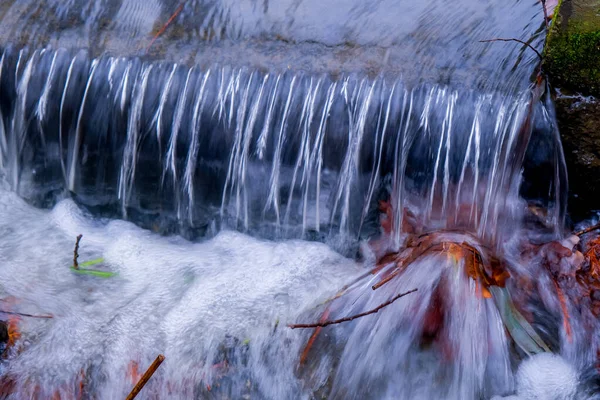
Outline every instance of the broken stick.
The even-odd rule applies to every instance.
[[[579,236],[581,236],[590,232],[600,229],[600,223],[598,223],[596,224],[591,226],[575,233],[574,234],[574,235]]]
[[[78,252],[80,241],[82,237],[82,234],[79,234],[76,239],[76,242],[74,250],[73,263],[73,268],[77,270],[79,269],[78,260],[79,255]]]
[[[159,354],[152,364],[150,366],[142,376],[138,382],[126,398],[126,400],[132,400],[136,397],[146,384],[164,360],[165,358],[163,354]]]
[[[330,325],[348,322],[361,317],[376,313],[380,310],[391,304],[400,298],[404,296],[412,293],[417,291],[419,289],[414,289],[400,294],[388,301],[369,311],[358,314],[352,316],[334,320],[325,321],[317,323],[309,324],[288,324],[288,327],[292,329],[305,328],[312,328],[325,327]]]
[[[23,317],[37,318],[46,319],[50,319],[54,317],[51,315],[35,315],[23,313],[15,312],[0,310],[0,313],[3,314],[18,316]]]
[[[176,10],[171,16],[165,24],[155,35],[146,49],[146,54],[148,54],[150,50],[150,49],[157,39],[165,32],[168,27],[177,17],[180,14],[184,7],[185,1],[184,2],[180,4]]]

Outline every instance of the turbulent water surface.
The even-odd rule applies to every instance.
[[[539,257],[523,260],[520,244],[564,239],[566,172],[552,104],[543,84],[531,84],[538,60],[534,52],[513,42],[480,43],[484,39],[514,36],[540,49],[544,34],[543,13],[538,1],[372,1],[172,1],[164,0],[8,1],[0,3],[0,279],[1,309],[54,317],[18,319],[21,337],[0,366],[1,387],[13,398],[123,398],[159,352],[167,358],[141,395],[149,398],[366,399],[485,399],[518,391],[517,365],[531,353],[505,329],[514,293],[541,339],[535,346],[561,354],[578,374],[589,376],[599,343],[579,313],[571,320],[575,334],[565,332],[559,299]],[[411,263],[399,277],[374,292],[370,287],[390,272],[388,266],[358,281],[339,302],[322,304],[376,263],[382,251],[403,249],[417,239],[410,234],[436,232],[440,247],[459,244],[504,258],[513,277],[486,297],[466,273],[468,260],[433,251]],[[290,330],[286,323],[319,320],[319,310],[340,318],[372,309],[406,290],[418,289],[375,315],[323,329],[308,358],[301,353],[313,330]],[[80,261],[104,258],[95,268],[115,276],[90,276],[71,270],[74,240],[81,233]],[[527,293],[518,277],[534,280],[540,292]]]

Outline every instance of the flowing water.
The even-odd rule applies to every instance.
[[[492,250],[509,260],[513,273],[539,278],[542,261],[517,258],[519,241],[562,239],[565,227],[566,172],[551,99],[529,81],[538,63],[535,53],[511,43],[478,43],[496,36],[519,37],[539,48],[543,39],[542,9],[536,1],[426,1],[409,4],[381,1],[369,6],[353,1],[234,2],[172,1],[103,0],[87,1],[7,1],[0,5],[0,168],[2,175],[0,190],[0,294],[18,312],[53,315],[52,319],[22,318],[21,353],[11,354],[0,372],[12,381],[12,397],[122,398],[137,380],[134,369],[145,369],[159,352],[167,359],[141,394],[150,398],[419,398],[486,399],[515,391],[514,371],[523,357],[505,330],[502,307],[478,296],[475,282],[461,273],[467,264],[436,253],[414,261],[399,279],[375,292],[369,288],[386,270],[360,282],[334,314],[345,316],[371,309],[405,290],[419,289],[375,315],[325,329],[307,365],[301,367],[301,352],[311,332],[291,330],[285,324],[319,318],[318,305],[373,265],[378,251],[363,240],[380,234],[378,205],[389,198],[391,227],[417,222],[423,231],[445,231],[449,241]],[[596,340],[589,341],[594,329],[573,318],[574,336],[566,336],[556,295],[532,296],[533,325],[548,344],[584,373],[594,363]],[[446,292],[444,334],[450,352],[422,345],[423,328],[441,286]],[[101,269],[118,274],[108,279],[72,273],[72,245],[81,232],[81,261],[103,257]],[[406,246],[407,232],[394,228],[384,239],[384,249],[398,250]],[[151,38],[177,9],[175,21],[154,43]],[[539,224],[530,224],[532,203],[546,212]],[[523,290],[514,279],[507,284],[512,293]],[[555,290],[547,277],[539,287]],[[360,246],[361,262],[352,260]]]

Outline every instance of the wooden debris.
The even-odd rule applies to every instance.
[[[166,358],[160,353],[154,361],[146,371],[138,382],[126,398],[126,400],[133,400],[139,393],[147,383],[152,376],[164,360]]]
[[[592,231],[600,229],[600,223],[598,223],[596,224],[591,226],[575,233],[574,234],[574,235],[579,236],[592,232]]]
[[[165,24],[155,35],[146,49],[146,54],[147,54],[154,43],[165,31],[168,27],[175,19],[181,12],[183,9],[185,2],[182,2],[178,7]]]
[[[50,319],[54,317],[51,315],[35,315],[24,313],[0,310],[0,313],[3,314],[12,315],[22,317],[38,318],[43,319]]]
[[[81,234],[79,234],[76,239],[73,258],[73,268],[77,270],[79,269],[78,259],[79,255],[78,253],[80,241],[81,240],[83,235]]]
[[[549,28],[549,23],[550,19],[548,15],[548,12],[546,6],[546,0],[540,0],[540,1],[542,5],[544,15],[544,19],[546,30],[550,29]]]

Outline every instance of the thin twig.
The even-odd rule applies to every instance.
[[[23,313],[13,312],[8,311],[0,310],[0,313],[11,315],[26,317],[37,318],[46,319],[50,319],[54,317],[51,315],[35,315]]]
[[[154,43],[158,38],[159,36],[163,34],[168,27],[179,14],[183,9],[185,2],[184,0],[184,2],[180,4],[176,10],[171,16],[165,24],[157,33],[153,38],[152,40],[146,49],[146,54],[147,54]]]
[[[152,376],[157,369],[165,359],[164,355],[159,354],[152,364],[150,366],[142,376],[138,382],[126,398],[126,400],[131,400],[135,398],[143,388]]]
[[[412,293],[417,291],[419,289],[414,289],[409,291],[398,295],[388,301],[369,311],[358,314],[352,316],[339,319],[310,324],[288,324],[288,327],[292,329],[305,328],[312,328],[325,327],[330,325],[348,322],[361,317],[376,313],[380,310],[391,304],[400,298],[404,296]]]
[[[596,224],[582,230],[575,233],[574,234],[574,235],[579,236],[581,236],[590,232],[600,229],[600,222]]]
[[[495,38],[493,39],[482,40],[478,41],[483,43],[490,42],[502,41],[503,42],[512,42],[512,41],[520,43],[526,46],[535,52],[537,56],[538,56],[540,60],[544,60],[540,52],[530,45],[530,44],[519,39],[513,38]]]
[[[73,265],[74,269],[79,269],[78,259],[79,255],[78,253],[80,241],[81,240],[83,235],[81,234],[79,234],[76,239],[76,244],[75,244],[73,260]]]
[[[544,15],[544,19],[546,28],[547,31],[549,28],[549,20],[547,11],[546,6],[546,0],[540,0],[540,1],[542,5]]]

